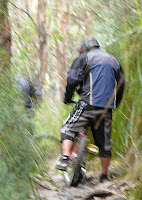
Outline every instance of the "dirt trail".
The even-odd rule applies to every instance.
[[[130,188],[128,180],[123,180],[119,181],[116,179],[114,179],[110,182],[103,183],[99,183],[98,177],[93,177],[88,175],[87,174],[85,179],[76,187],[74,187],[66,188],[64,182],[63,178],[62,173],[57,171],[53,169],[49,172],[52,179],[57,185],[57,187],[56,187],[52,185],[48,182],[40,180],[40,181],[36,180],[39,190],[39,195],[41,199],[46,200],[127,200],[127,198],[123,195],[122,194],[127,190]]]

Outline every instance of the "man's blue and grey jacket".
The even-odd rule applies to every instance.
[[[103,108],[107,107],[111,109],[112,109],[118,106],[122,98],[125,84],[125,80],[124,75],[119,62],[115,57],[105,52],[104,52],[98,48],[94,48],[88,52],[82,54],[75,59],[68,73],[66,89],[64,102],[68,103],[71,101],[73,94],[75,90],[78,85],[80,86],[78,93],[80,96],[82,100],[83,100],[90,105]]]

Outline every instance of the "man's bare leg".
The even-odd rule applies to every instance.
[[[100,157],[101,164],[102,170],[102,172],[100,176],[100,183],[103,183],[105,181],[110,181],[111,180],[109,176],[107,175],[108,171],[108,168],[110,163],[111,157]]]
[[[62,145],[62,154],[56,164],[56,167],[57,169],[65,171],[68,163],[68,157],[70,156],[72,147],[73,145],[73,141],[69,140],[65,139],[67,140],[63,140]]]
[[[70,156],[72,147],[73,147],[73,141],[69,140],[65,139],[67,140],[63,140],[62,145],[62,155]]]
[[[100,157],[101,164],[102,170],[102,174],[106,175],[108,171],[108,169],[110,162],[111,158],[109,157]]]

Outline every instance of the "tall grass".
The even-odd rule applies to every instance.
[[[27,199],[31,189],[31,185],[29,179],[30,173],[34,172],[37,168],[36,161],[38,163],[39,157],[35,151],[35,144],[33,144],[33,139],[29,131],[30,122],[25,109],[24,105],[24,101],[22,93],[15,87],[12,71],[7,72],[3,73],[1,71],[0,76],[1,83],[0,86],[0,101],[1,105],[0,112],[0,160],[1,158],[0,167],[0,186],[1,184],[0,191],[0,199],[7,200],[7,199],[16,200],[23,200]]]
[[[142,84],[142,52],[141,48],[142,42],[142,32],[141,28],[140,28],[138,32],[134,32],[133,34],[128,35],[121,40],[114,43],[111,46],[107,47],[107,51],[116,56],[121,62],[122,66],[126,79],[126,85],[124,95],[120,107],[113,112],[112,136],[114,144],[113,147],[113,155],[114,157],[118,155],[123,158],[124,156],[128,169],[127,167],[128,172],[132,170],[136,173],[138,177],[130,175],[134,182],[136,181],[140,181],[141,179],[139,167],[141,166],[142,141],[142,135],[141,137],[142,127],[142,121],[141,123],[142,115],[142,88],[141,90]],[[141,182],[136,189],[132,192],[129,197],[134,197],[134,199],[140,200],[142,199],[141,186]],[[134,16],[136,22],[135,24],[139,27],[141,27],[141,19],[142,19],[141,14],[140,8],[137,0],[136,1],[137,16]],[[125,25],[122,22],[122,27],[123,31],[129,30],[130,28],[129,24]]]
[[[132,144],[135,148],[139,148],[141,143],[140,135],[141,129],[141,120],[140,120],[142,116],[142,92],[141,88],[142,80],[142,71],[140,65],[141,67],[142,60],[141,56],[142,52],[140,48],[136,49],[140,43],[141,41],[141,34],[139,34],[136,41],[135,42],[135,47],[132,52],[131,46],[127,49],[127,53],[125,52],[125,48],[122,48],[119,46],[119,51],[121,51],[124,56],[121,60],[123,70],[126,75],[127,72],[126,85],[123,100],[119,108],[114,111],[113,116],[114,117],[113,124],[113,137],[114,145],[113,149],[115,153],[124,153],[128,152],[129,148]],[[115,44],[109,49],[108,49],[111,53],[111,48],[115,48],[115,46],[120,44]],[[131,40],[129,40],[129,45],[132,41]]]

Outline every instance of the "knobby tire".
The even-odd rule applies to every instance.
[[[64,172],[64,180],[67,187],[74,186],[76,186],[80,180],[82,176],[81,172],[81,168],[83,165],[85,161],[84,159],[85,157],[86,151],[85,153],[86,149],[86,144],[87,142],[86,137],[81,136],[79,139],[79,144],[77,153],[77,157],[75,159],[75,163],[72,167],[72,171],[70,176],[69,174],[70,177],[66,178],[67,174],[68,176],[67,172]]]

